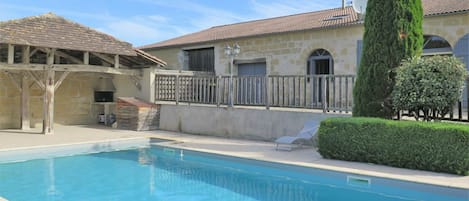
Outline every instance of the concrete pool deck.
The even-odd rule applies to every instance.
[[[424,171],[413,170],[370,164],[323,159],[318,152],[311,148],[298,149],[290,152],[284,151],[276,151],[274,143],[268,142],[228,139],[213,137],[194,135],[163,131],[150,131],[140,132],[120,130],[99,126],[68,126],[56,125],[54,135],[45,135],[39,134],[39,130],[24,131],[16,130],[0,130],[0,151],[59,145],[74,144],[97,142],[103,142],[113,140],[119,140],[151,137],[172,140],[171,142],[162,142],[163,145],[172,147],[245,158],[274,162],[331,170],[355,174],[389,178],[421,183],[431,184],[450,187],[469,189],[469,176],[462,176]]]

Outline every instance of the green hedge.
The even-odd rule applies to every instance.
[[[396,121],[371,118],[331,118],[322,122],[318,134],[318,145],[320,154],[325,158],[373,163],[405,168],[425,170],[450,173],[462,175],[469,175],[469,125],[446,123],[418,122],[408,121]]]

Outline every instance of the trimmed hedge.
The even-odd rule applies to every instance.
[[[318,141],[319,153],[325,158],[353,161],[372,163],[392,166],[406,168],[450,173],[469,176],[469,126],[461,124],[405,121],[396,121],[373,118],[331,118],[321,122],[318,134]]]

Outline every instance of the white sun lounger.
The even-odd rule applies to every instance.
[[[321,122],[312,120],[310,121],[305,122],[303,129],[295,136],[283,136],[279,138],[275,141],[276,145],[276,150],[280,149],[279,145],[289,145],[285,147],[287,148],[281,148],[285,150],[291,151],[293,147],[293,145],[297,144],[301,147],[305,141],[307,141],[311,140],[316,133],[319,127],[320,123]]]

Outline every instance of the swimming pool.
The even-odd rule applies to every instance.
[[[118,200],[195,201],[201,200],[208,201],[233,201],[237,200],[248,201],[301,201],[305,200],[328,201],[356,200],[365,201],[415,200],[438,201],[469,201],[469,194],[467,190],[448,188],[356,175],[349,175],[336,172],[250,160],[156,146],[150,146],[135,149],[42,159],[0,164],[0,196],[12,201],[77,200]]]

